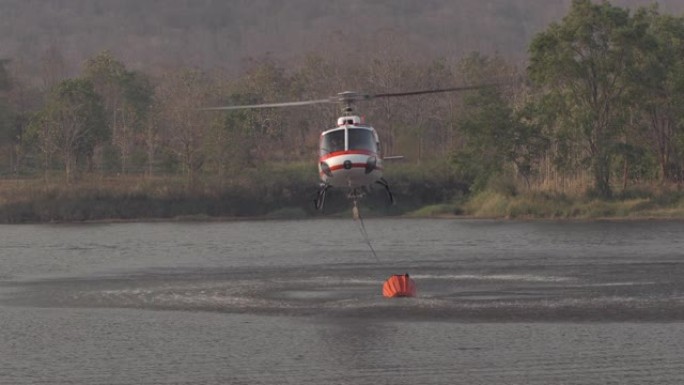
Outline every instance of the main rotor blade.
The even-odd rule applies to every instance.
[[[482,85],[463,86],[447,88],[440,89],[422,90],[405,92],[387,93],[378,94],[370,95],[371,98],[389,97],[408,96],[438,93],[453,92],[471,90],[480,89],[495,86],[498,84],[480,84]]]
[[[367,100],[375,98],[409,96],[438,93],[454,92],[479,89],[496,86],[502,84],[479,84],[481,85],[462,86],[438,89],[421,90],[415,91],[374,94],[361,94],[350,91],[343,92],[334,97],[330,97],[325,99],[320,99],[304,101],[285,102],[245,105],[225,106],[201,108],[201,110],[207,111],[226,110],[251,109],[272,108],[299,106],[303,106],[317,104],[340,103],[348,103]]]
[[[319,99],[315,100],[301,101],[293,102],[271,103],[262,104],[244,105],[228,106],[214,107],[202,108],[202,110],[210,111],[215,110],[227,110],[248,109],[271,108],[281,107],[300,106],[317,104],[330,103],[337,103],[337,100],[325,99]]]

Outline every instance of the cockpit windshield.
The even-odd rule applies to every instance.
[[[322,136],[321,141],[321,156],[326,155],[333,152],[341,151],[345,151],[345,132],[344,128],[339,130],[329,132]]]
[[[366,150],[368,151],[377,152],[377,147],[375,139],[372,131],[367,129],[349,128],[348,131],[348,139],[349,143],[348,148],[350,150]]]
[[[321,139],[320,155],[324,156],[338,151],[353,150],[369,151],[374,153],[378,152],[378,147],[374,133],[371,130],[359,128],[340,128],[342,129],[326,132]],[[345,147],[345,133],[347,133],[347,144]]]

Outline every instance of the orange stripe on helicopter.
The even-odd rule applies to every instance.
[[[378,154],[368,150],[350,150],[346,151],[338,151],[330,153],[320,157],[318,161],[324,161],[332,157],[344,155],[359,155],[378,156]]]

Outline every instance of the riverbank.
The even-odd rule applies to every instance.
[[[342,197],[334,201],[325,213],[315,212],[309,199],[297,202],[287,199],[287,206],[277,206],[277,200],[270,204],[265,203],[255,196],[250,200],[244,192],[220,193],[201,191],[188,192],[159,190],[156,194],[149,194],[139,191],[128,192],[102,189],[70,189],[32,190],[17,201],[3,202],[0,206],[0,223],[30,223],[148,221],[216,221],[258,219],[305,219],[323,216],[330,217],[343,217],[351,215],[347,200]],[[400,197],[396,206],[387,207],[380,196],[371,197],[361,202],[361,213],[366,217],[467,218],[584,220],[601,219],[673,219],[684,218],[684,200],[681,193],[671,193],[665,196],[607,200],[572,198],[558,194],[529,193],[512,196],[489,192],[484,192],[471,197],[467,196],[448,202],[420,205],[410,202],[404,205]]]
[[[486,191],[475,195],[461,202],[430,205],[406,214],[411,217],[446,217],[467,216],[477,218],[534,219],[675,219],[684,218],[684,194],[678,191],[671,191],[650,196],[634,197],[627,198],[619,197],[609,200],[594,199],[582,196],[570,197],[563,194],[534,192],[512,195]]]
[[[243,169],[220,180],[214,177],[199,178],[191,182],[179,176],[160,176],[156,177],[83,175],[75,183],[65,184],[56,176],[47,183],[41,179],[0,179],[0,223],[24,223],[138,220],[210,220],[225,218],[301,219],[322,215],[312,206],[318,187],[317,173],[310,163],[280,165],[264,165],[258,168]],[[368,193],[362,202],[364,216],[399,216],[418,209],[423,206],[447,202],[464,195],[467,187],[447,173],[431,168],[406,165],[390,174],[393,192],[400,204],[388,206],[385,191],[380,187]],[[350,208],[345,191],[332,189],[326,201],[325,216],[348,215]]]
[[[346,217],[351,215],[349,202],[342,191],[331,190],[324,214],[315,210],[312,203],[318,186],[307,169],[293,171],[263,172],[223,181],[220,185],[202,180],[189,185],[185,179],[164,177],[155,178],[133,177],[85,178],[74,184],[49,183],[39,180],[0,180],[0,223],[40,223],[100,221],[202,221],[256,219],[303,219],[321,216],[332,217]],[[391,175],[397,205],[389,206],[384,192],[381,188],[371,192],[361,202],[361,213],[366,217],[459,217],[515,219],[575,219],[684,218],[684,193],[676,186],[644,186],[627,190],[609,200],[596,199],[581,193],[570,194],[557,192],[494,188],[477,193],[467,193],[467,187],[443,173],[419,173],[406,170]]]

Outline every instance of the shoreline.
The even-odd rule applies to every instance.
[[[80,220],[31,221],[10,223],[6,222],[0,223],[1,226],[24,225],[88,225],[111,224],[152,223],[227,223],[231,222],[288,221],[343,220],[354,220],[352,216],[335,214],[327,215],[323,214],[314,216],[288,218],[284,217],[254,216],[226,217],[200,215],[196,216],[181,216],[169,218],[155,217],[123,218],[111,218]],[[578,223],[586,222],[684,222],[684,216],[670,216],[640,215],[586,218],[587,217],[567,217],[563,218],[539,217],[521,217],[487,216],[441,214],[428,216],[404,215],[376,215],[364,216],[364,219],[401,220],[441,220],[488,221],[511,222],[574,222]]]
[[[45,187],[32,181],[17,185],[5,183],[0,190],[0,224],[63,224],[157,222],[209,222],[287,220],[334,219],[352,218],[350,202],[342,198],[329,202],[324,213],[317,212],[308,198],[314,191],[301,181],[280,185],[225,186],[220,188],[205,185],[190,189],[164,181],[148,184],[121,184],[117,179],[105,184],[58,185]],[[412,185],[398,186],[396,206],[388,206],[382,194],[370,195],[362,201],[360,208],[363,218],[468,219],[472,220],[531,221],[645,221],[684,220],[684,191],[672,188],[635,189],[612,199],[603,200],[589,197],[584,194],[565,194],[560,192],[530,191],[512,194],[488,190],[476,193],[454,193],[435,197],[425,188],[435,188],[431,184],[421,189]]]

